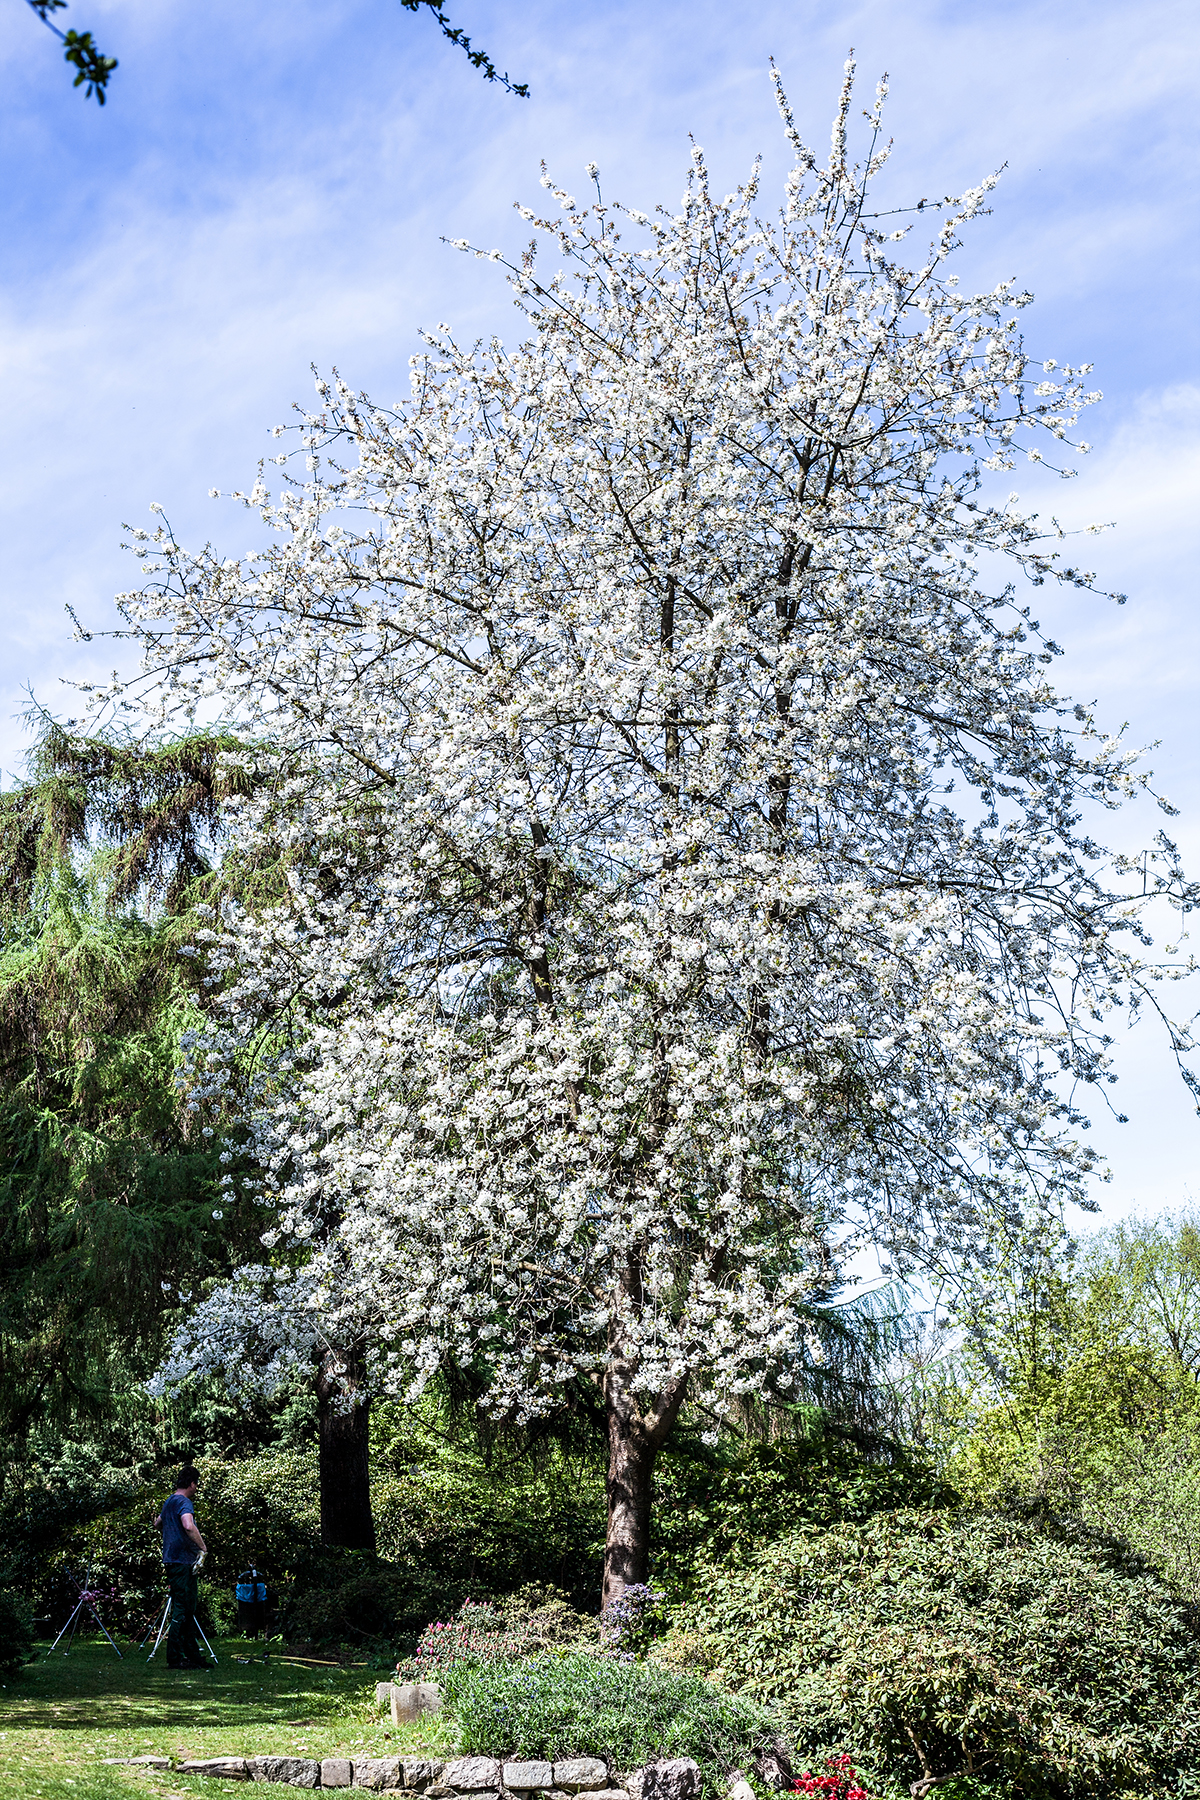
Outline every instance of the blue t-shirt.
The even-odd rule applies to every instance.
[[[163,1505],[161,1517],[163,1540],[163,1564],[179,1562],[194,1563],[200,1552],[193,1540],[187,1536],[180,1523],[180,1516],[185,1513],[194,1515],[194,1500],[181,1493],[173,1493]]]

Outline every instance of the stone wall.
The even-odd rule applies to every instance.
[[[186,1760],[175,1765],[176,1772],[233,1780],[268,1782],[304,1788],[359,1788],[402,1800],[699,1800],[699,1771],[690,1759],[664,1759],[623,1775],[613,1772],[602,1759],[583,1756],[550,1760],[519,1760],[485,1756],[468,1756],[445,1760],[411,1756],[308,1759],[300,1757],[253,1755]],[[754,1800],[747,1784],[738,1781],[729,1800]],[[139,1758],[128,1761],[164,1763],[166,1759]]]

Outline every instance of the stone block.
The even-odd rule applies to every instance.
[[[447,1785],[439,1778],[425,1789],[426,1800],[451,1800],[455,1790]]]
[[[508,1789],[524,1792],[540,1789],[550,1789],[554,1786],[553,1765],[544,1761],[505,1761],[502,1766],[503,1786]]]
[[[376,1705],[389,1705],[393,1683],[389,1681],[375,1683],[375,1693]]]
[[[356,1757],[353,1762],[353,1787],[380,1790],[399,1788],[402,1784],[401,1762],[398,1757],[360,1759]]]
[[[644,1768],[641,1790],[641,1800],[698,1800],[700,1789],[699,1769],[691,1758],[663,1759]]]
[[[442,1784],[456,1792],[482,1793],[487,1791],[498,1792],[501,1782],[500,1763],[496,1759],[480,1756],[470,1756],[452,1760],[447,1763],[442,1773]]]
[[[444,1768],[444,1761],[430,1759],[405,1757],[402,1764],[403,1770],[403,1782],[406,1789],[415,1790],[424,1790],[434,1783],[440,1782]]]
[[[574,1792],[585,1791],[596,1791],[607,1788],[609,1783],[607,1765],[603,1760],[592,1757],[578,1757],[554,1762],[553,1766],[554,1786]]]
[[[392,1721],[397,1725],[413,1722],[424,1713],[439,1711],[441,1704],[440,1687],[435,1683],[405,1683],[391,1685],[390,1702]]]
[[[352,1783],[352,1764],[349,1759],[339,1758],[325,1758],[320,1763],[320,1785],[324,1788],[335,1788],[350,1787]]]
[[[587,1790],[586,1800],[629,1800],[628,1789],[614,1787],[597,1790]]]
[[[248,1780],[250,1772],[246,1759],[239,1757],[217,1757],[202,1759],[189,1759],[179,1763],[177,1772],[239,1780]],[[164,1759],[155,1759],[150,1766],[161,1767],[170,1767],[170,1763]]]
[[[255,1781],[287,1784],[299,1787],[314,1788],[320,1786],[320,1765],[316,1760],[296,1757],[260,1756],[250,1759],[250,1773]]]
[[[793,1772],[786,1748],[778,1739],[774,1745],[762,1751],[755,1761],[755,1765],[766,1786],[776,1792],[792,1788]]]

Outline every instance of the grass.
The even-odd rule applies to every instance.
[[[48,1641],[37,1647],[37,1660],[0,1687],[0,1800],[161,1800],[203,1794],[210,1800],[243,1791],[243,1786],[172,1773],[104,1766],[104,1758],[162,1754],[176,1759],[256,1753],[362,1757],[451,1750],[444,1721],[431,1717],[417,1725],[396,1727],[374,1700],[376,1670],[324,1666],[274,1656],[264,1665],[260,1650],[239,1639],[213,1640],[219,1665],[203,1675],[167,1670],[162,1653],[150,1664],[144,1651],[122,1644],[122,1661],[105,1642],[76,1640],[68,1656],[45,1661]]]

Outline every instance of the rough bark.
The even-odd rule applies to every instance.
[[[317,1371],[316,1388],[318,1398],[321,1541],[327,1545],[355,1549],[375,1549],[376,1541],[369,1487],[369,1397],[357,1398],[357,1369],[354,1357],[331,1350],[324,1355]],[[339,1376],[335,1369],[340,1362],[346,1366],[346,1374]],[[348,1395],[357,1402],[347,1408]]]
[[[632,1388],[633,1371],[627,1363],[618,1358],[611,1363],[604,1382],[608,1438],[607,1500],[608,1512],[602,1606],[605,1610],[624,1593],[626,1587],[647,1582],[649,1570],[652,1481],[656,1459],[678,1416],[687,1384],[683,1377],[654,1398],[648,1410],[640,1404]]]

